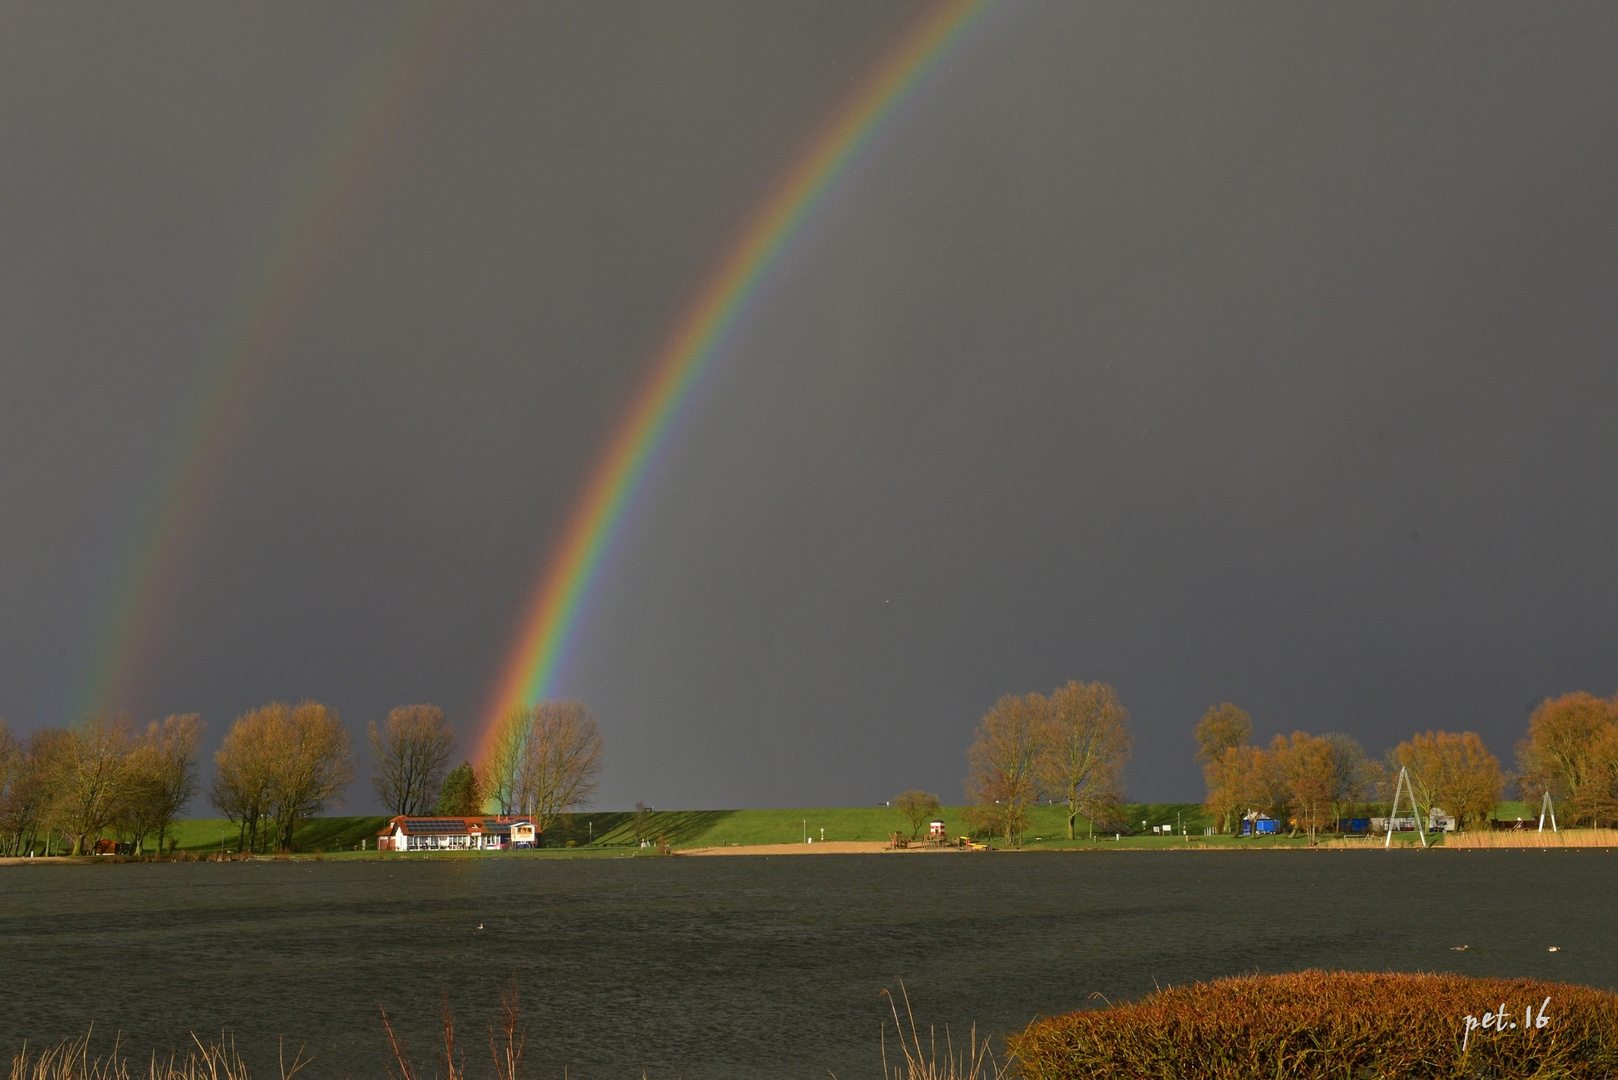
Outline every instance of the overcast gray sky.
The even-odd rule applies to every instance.
[[[1427,728],[1476,729],[1504,761],[1542,695],[1618,689],[1618,507],[1613,499],[1618,397],[1618,11],[1602,5],[1174,5],[1006,4],[988,12],[842,179],[682,418],[606,568],[562,682],[598,715],[609,744],[599,806],[782,806],[874,803],[917,785],[957,800],[973,725],[997,696],[1097,678],[1117,685],[1138,734],[1128,793],[1136,799],[1200,799],[1189,729],[1206,705],[1228,699],[1251,710],[1260,733],[1345,731],[1376,751]],[[292,292],[219,453],[127,707],[138,717],[200,710],[215,745],[237,713],[273,698],[315,697],[335,705],[356,733],[393,704],[433,700],[468,728],[486,701],[537,574],[588,472],[673,320],[809,135],[926,7],[912,4],[469,5],[440,28],[306,281]],[[21,730],[71,719],[165,460],[324,144],[407,15],[399,5],[6,6],[0,16],[0,714]]]

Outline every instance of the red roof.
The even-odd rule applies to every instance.
[[[534,824],[528,817],[500,815],[480,815],[471,817],[443,816],[398,815],[389,820],[388,826],[377,835],[389,835],[400,831],[408,835],[478,835],[484,832],[487,825],[499,825]]]

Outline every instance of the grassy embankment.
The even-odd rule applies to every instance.
[[[886,807],[799,809],[659,811],[649,812],[644,831],[650,841],[662,836],[675,849],[803,843],[806,834],[814,840],[884,842],[892,832],[910,833],[909,823],[899,811]],[[547,832],[545,852],[592,850],[619,853],[639,850],[633,812],[599,812],[566,815]],[[318,817],[299,827],[294,846],[303,853],[357,852],[363,840],[374,854],[375,835],[388,821],[386,817]],[[1150,825],[1175,825],[1177,812],[1200,843],[1207,839],[1229,842],[1229,838],[1203,838],[1200,834],[1205,823],[1196,804],[1139,804],[1126,807],[1138,833],[1146,821],[1145,836],[1125,837],[1118,843],[1107,833],[1106,845],[1160,847],[1186,843],[1182,838],[1150,835]],[[225,819],[189,819],[175,824],[176,851],[199,854],[238,849],[237,828]],[[1030,830],[1024,839],[1027,847],[1096,847],[1102,842],[1087,839],[1087,822],[1080,821],[1080,839],[1065,841],[1066,815],[1060,807],[1033,807]],[[967,833],[964,807],[945,807],[940,815],[952,837]]]
[[[389,819],[381,816],[314,818],[300,825],[294,835],[294,846],[301,852],[334,852],[358,849],[363,840],[374,855],[375,837]],[[239,847],[237,826],[225,819],[188,819],[176,822],[171,833],[176,842],[175,850],[182,853],[207,854],[223,851],[235,852]]]
[[[888,807],[681,811],[652,811],[644,829],[651,841],[663,836],[674,850],[708,847],[751,846],[802,843],[806,834],[814,840],[884,842],[892,832],[909,833],[909,824],[898,811]],[[1115,841],[1111,833],[1090,838],[1088,822],[1080,820],[1078,840],[1066,841],[1066,813],[1060,806],[1032,807],[1024,848],[1034,850],[1098,850],[1188,848],[1287,848],[1307,846],[1306,838],[1281,836],[1242,839],[1201,834],[1209,822],[1197,804],[1130,804],[1124,810],[1136,833]],[[545,854],[620,854],[639,851],[632,812],[599,812],[566,815],[547,833]],[[375,836],[388,820],[382,816],[317,818],[305,823],[294,836],[298,852],[331,854],[360,851],[361,842],[374,854]],[[237,829],[224,819],[192,819],[177,823],[174,833],[180,852],[203,854],[237,848]],[[951,837],[967,833],[964,807],[945,807],[940,814]],[[1502,803],[1497,816],[1507,820],[1526,815],[1523,804]],[[1164,825],[1186,827],[1190,836],[1153,834],[1151,827]],[[1395,835],[1395,844],[1419,844],[1415,833]],[[1346,844],[1381,843],[1381,838],[1351,839]],[[1451,836],[1448,841],[1457,847],[1468,841]],[[1442,843],[1444,838],[1432,836],[1430,843]]]
[[[1594,1078],[1611,1076],[1618,1067],[1618,995],[1583,987],[1526,980],[1483,979],[1431,974],[1383,974],[1307,971],[1294,974],[1240,977],[1162,990],[1139,1002],[1036,1021],[1007,1042],[1027,1080],[1076,1080],[1083,1077],[1196,1077],[1205,1080],[1247,1080],[1254,1077],[1318,1080],[1360,1077],[1495,1077]],[[1497,1026],[1492,1013],[1503,1008],[1504,1015]]]

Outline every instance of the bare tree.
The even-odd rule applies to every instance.
[[[93,839],[118,819],[129,769],[132,746],[128,717],[95,715],[70,728],[65,739],[58,744],[47,766],[52,794],[50,817],[62,834],[72,841],[71,855],[79,855],[84,849],[86,840]]]
[[[0,855],[11,855],[19,849],[20,839],[12,830],[9,809],[15,794],[26,781],[28,763],[22,745],[11,732],[4,719],[0,717]]]
[[[352,781],[355,770],[348,733],[332,709],[311,700],[292,707],[276,701],[238,717],[216,757],[217,773],[210,797],[214,805],[242,828],[246,845],[257,851],[261,840],[288,851],[299,822],[322,811]],[[272,824],[273,828],[260,833],[260,826]]]
[[[68,737],[67,731],[57,728],[45,728],[34,731],[18,752],[6,790],[0,794],[0,836],[5,838],[1,845],[17,856],[33,850],[42,830],[46,828],[54,794],[48,766],[62,753],[61,745]]]
[[[1050,703],[1042,694],[1034,693],[1022,696],[1004,695],[979,722],[974,742],[968,751],[969,773],[964,785],[972,809],[968,812],[977,827],[1003,836],[1009,846],[1026,828],[1028,807],[1040,794],[1041,737],[1049,723]]]
[[[163,850],[174,821],[195,796],[198,788],[198,771],[203,722],[198,714],[173,714],[160,721],[154,721],[149,725],[145,740],[155,758],[157,782],[153,790],[151,819],[157,833],[159,852]]]
[[[25,760],[22,745],[12,733],[4,718],[0,718],[0,802],[4,801],[23,774]]]
[[[374,721],[368,724],[368,735],[375,762],[373,785],[383,804],[395,815],[423,815],[429,813],[436,804],[455,743],[455,731],[438,707],[428,704],[394,707],[380,731]]]
[[[350,748],[350,737],[332,708],[307,699],[282,714],[283,718],[272,729],[271,755],[277,843],[281,850],[291,850],[298,822],[322,812],[354,779],[355,765]]]
[[[1345,812],[1366,798],[1368,791],[1372,790],[1381,779],[1381,770],[1377,763],[1368,758],[1362,746],[1349,735],[1331,733],[1321,736],[1329,746],[1331,774],[1331,815],[1334,827],[1337,820],[1345,816]]]
[[[1083,683],[1072,681],[1053,692],[1048,700],[1047,719],[1041,734],[1041,774],[1046,790],[1060,794],[1067,807],[1067,836],[1070,840],[1076,837],[1076,820],[1082,814],[1093,821],[1097,808],[1121,800],[1121,773],[1133,747],[1126,713],[1113,687],[1103,682]]]
[[[116,817],[112,824],[119,838],[127,844],[131,852],[138,854],[144,852],[146,842],[159,828],[158,818],[163,786],[162,764],[152,743],[144,739],[136,739],[130,752],[124,777],[118,796]]]
[[[284,720],[289,711],[284,704],[274,703],[263,708],[252,710],[237,718],[215,755],[216,773],[210,792],[210,801],[217,810],[239,826],[239,847],[249,851],[258,851],[260,844],[260,824],[268,821],[274,801],[275,780],[273,766],[269,758],[272,726]],[[273,841],[273,833],[267,828],[264,839]]]
[[[893,807],[901,812],[912,825],[912,840],[917,838],[921,824],[936,816],[940,809],[940,801],[936,795],[912,788],[902,793],[893,800]]]
[[[500,814],[511,814],[518,808],[522,769],[532,731],[532,710],[518,705],[496,720],[490,735],[487,755],[478,770],[484,796],[493,801]]]
[[[594,792],[598,776],[604,764],[604,742],[596,722],[580,701],[539,703],[530,710],[517,777],[517,805],[534,818],[534,823],[542,834],[558,816],[571,807],[587,805]]]

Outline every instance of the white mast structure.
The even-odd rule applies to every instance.
[[[1425,832],[1413,791],[1413,786],[1406,767],[1401,767],[1394,798],[1388,817],[1388,827],[1385,848],[1390,848],[1401,793],[1407,793],[1417,825],[1418,832],[1423,848],[1427,846]]]
[[[1558,832],[1554,811],[1554,804],[1547,788],[1543,794],[1542,802],[1539,816],[1538,831],[1543,832],[1546,817],[1549,813],[1553,832]]]

